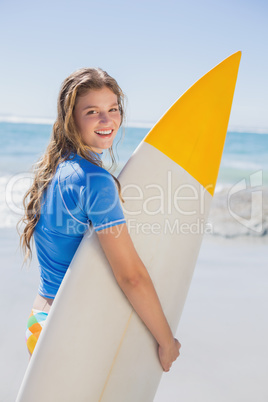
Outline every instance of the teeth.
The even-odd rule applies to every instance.
[[[112,130],[103,130],[101,131],[94,131],[97,133],[103,135],[107,135],[112,133]]]

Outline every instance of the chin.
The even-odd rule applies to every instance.
[[[100,148],[99,149],[103,150],[101,151],[106,150],[112,147],[113,143],[109,143],[111,144],[104,145]]]

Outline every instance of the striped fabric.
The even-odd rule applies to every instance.
[[[27,323],[26,337],[26,341],[27,347],[31,355],[33,352],[35,347],[46,319],[48,315],[49,314],[42,311],[33,309],[32,310],[30,316]]]

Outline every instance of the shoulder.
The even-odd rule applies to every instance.
[[[58,167],[57,172],[60,176],[60,181],[64,180],[71,181],[76,184],[83,185],[89,184],[89,182],[96,183],[94,182],[99,182],[103,183],[111,180],[112,178],[111,174],[103,168],[75,154],[71,156],[71,158],[61,163]]]

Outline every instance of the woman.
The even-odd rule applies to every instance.
[[[179,356],[180,343],[173,336],[162,309],[150,277],[135,249],[129,235],[120,202],[122,200],[119,181],[103,168],[101,158],[102,150],[108,150],[114,163],[112,144],[124,117],[123,102],[123,93],[115,80],[102,70],[89,68],[79,70],[70,75],[63,83],[58,100],[58,116],[53,128],[52,136],[46,152],[36,165],[33,185],[26,194],[24,199],[25,215],[23,220],[26,225],[21,236],[21,242],[27,258],[31,255],[30,240],[34,237],[40,267],[40,285],[28,323],[26,339],[29,352],[32,353],[54,298],[71,261],[89,225],[95,230],[118,283],[137,313],[144,322],[158,343],[159,359],[164,371],[169,371],[173,361]]]

